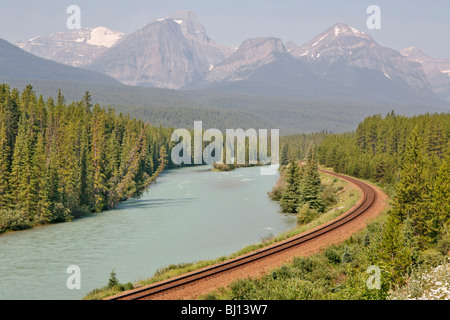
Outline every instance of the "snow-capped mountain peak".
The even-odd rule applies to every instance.
[[[356,36],[364,38],[367,38],[368,36],[367,34],[349,25],[344,24],[342,23],[338,23],[332,27],[332,31],[334,32],[334,37],[343,36]]]
[[[88,37],[86,42],[92,45],[101,46],[109,48],[111,47],[119,41],[124,35],[124,34],[120,32],[116,32],[104,27],[97,27],[92,29],[91,30],[90,34]]]
[[[115,44],[124,37],[124,33],[114,31],[104,27],[96,27],[94,28],[83,28],[78,30],[74,30],[66,32],[59,32],[46,36],[38,36],[26,41],[21,41],[16,43],[17,46],[37,56],[68,65],[75,66],[80,66],[90,62],[96,57]]]
[[[352,74],[349,84],[353,86],[357,85],[359,74],[368,74],[373,75],[374,84],[380,76],[390,81],[406,82],[412,88],[428,93],[431,91],[429,84],[421,67],[418,63],[411,62],[397,51],[380,45],[369,35],[346,24],[341,23],[337,23],[311,40],[300,46],[290,44],[289,51],[292,55],[311,66],[315,73],[319,75],[324,75],[330,78],[340,79],[343,74]]]

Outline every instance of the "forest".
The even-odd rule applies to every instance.
[[[172,148],[170,140],[172,129],[152,126],[142,121],[123,114],[118,114],[111,108],[103,108],[98,104],[92,105],[90,93],[86,92],[82,100],[67,105],[60,91],[56,99],[48,98],[45,102],[42,95],[37,96],[30,84],[21,92],[4,84],[0,86],[0,233],[9,230],[18,230],[44,224],[66,221],[87,214],[115,207],[120,201],[141,196],[166,166],[171,168],[172,164],[168,156]]]
[[[308,156],[304,170],[292,164],[305,158],[305,148],[313,147],[321,167],[331,167],[334,171],[367,180],[383,188],[391,200],[388,209],[362,231],[355,234],[342,243],[331,246],[321,252],[305,257],[298,257],[258,279],[240,279],[226,288],[206,295],[203,299],[273,300],[307,299],[322,300],[419,299],[425,295],[448,297],[438,286],[448,280],[448,273],[443,272],[430,284],[430,272],[435,275],[435,270],[445,270],[450,250],[450,135],[450,113],[416,115],[412,117],[400,116],[391,111],[387,116],[376,115],[368,117],[360,123],[355,132],[339,134],[307,135],[288,136],[282,138],[282,161],[285,165],[286,176],[284,189],[278,192],[276,199],[280,201],[281,211],[297,213],[299,218],[305,217],[301,213],[304,205],[308,205],[310,209],[320,210],[323,204],[319,201],[315,171]],[[370,269],[380,271],[380,283],[376,289],[366,285],[370,279]],[[310,183],[306,183],[306,172],[310,172]]]
[[[410,244],[410,248],[415,246],[419,249],[430,249],[448,236],[450,208],[448,198],[450,194],[450,114],[427,114],[411,117],[398,116],[393,112],[384,117],[377,115],[366,118],[358,127],[354,134],[331,135],[325,138],[318,148],[320,164],[331,167],[337,172],[377,182],[393,189],[393,208],[389,216],[393,228],[409,227],[414,245]]]

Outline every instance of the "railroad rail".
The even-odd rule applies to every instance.
[[[252,252],[233,259],[204,268],[184,275],[128,291],[109,297],[104,300],[148,300],[154,297],[192,284],[199,281],[222,274],[249,264],[284,251],[319,237],[343,226],[358,217],[364,214],[374,203],[377,197],[377,193],[372,186],[359,180],[346,176],[323,170],[319,171],[342,179],[350,182],[360,188],[363,194],[362,199],[354,209],[319,227],[275,244]]]

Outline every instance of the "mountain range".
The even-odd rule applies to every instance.
[[[0,38],[0,80],[7,82],[13,79],[24,79],[36,81],[36,80],[64,82],[91,84],[120,85],[119,81],[102,73],[92,71],[61,64],[47,59],[41,58],[25,51],[10,43]]]
[[[68,32],[60,32],[46,36],[38,36],[26,41],[20,41],[16,43],[18,47],[37,56],[64,64],[76,67],[89,63],[106,50],[111,47],[124,37],[124,33],[114,31],[104,27],[98,27],[94,28],[85,28]]]
[[[450,101],[450,59],[439,59],[433,58],[424,53],[422,50],[416,47],[411,47],[402,50],[401,52],[408,60],[416,62],[422,65],[423,70],[435,93],[440,97],[445,100]]]
[[[165,18],[155,19],[135,32],[125,34],[102,27],[88,28],[39,37],[16,43],[22,50],[4,41],[0,43],[0,79],[15,79],[20,85],[28,79],[45,89],[57,86],[66,88],[67,92],[78,94],[84,90],[96,91],[102,102],[124,108],[153,119],[148,112],[151,108],[166,109],[166,115],[159,113],[164,120],[177,116],[166,116],[178,107],[198,115],[199,109],[228,114],[229,119],[235,119],[241,113],[243,119],[258,115],[259,123],[286,128],[290,133],[302,130],[301,125],[311,131],[331,128],[338,131],[347,130],[362,117],[379,112],[396,111],[412,114],[430,111],[448,111],[450,96],[450,60],[431,58],[417,48],[408,48],[400,52],[380,45],[369,35],[346,24],[338,23],[301,45],[271,37],[247,38],[237,49],[216,43],[208,36],[205,28],[191,11],[180,11]],[[344,126],[334,124],[344,114],[352,119]],[[155,105],[161,94],[166,102]],[[310,127],[315,120],[320,122],[320,126]],[[72,74],[76,70],[87,78]],[[222,125],[219,119],[211,125]],[[76,78],[78,86],[70,85]],[[98,85],[95,90],[89,83]]]

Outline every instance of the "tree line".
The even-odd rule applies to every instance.
[[[411,117],[399,116],[392,112],[383,117],[379,115],[366,118],[358,127],[354,133],[327,136],[318,148],[319,159],[321,164],[334,168],[335,171],[378,182],[392,192],[392,208],[389,212],[379,240],[378,254],[373,261],[382,265],[393,282],[402,282],[407,271],[420,263],[426,255],[446,255],[450,249],[450,205],[448,200],[450,193],[450,113],[428,114]]]
[[[166,158],[172,147],[170,139],[172,129],[152,126],[138,119],[133,119],[121,113],[117,114],[111,107],[103,108],[98,104],[93,105],[88,91],[81,101],[66,104],[64,97],[60,91],[55,101],[52,97],[44,101],[42,95],[38,97],[30,85],[21,92],[4,84],[0,86],[0,232],[7,230],[15,230],[37,225],[69,220],[82,215],[115,207],[119,202],[128,198],[140,197],[166,166],[172,166],[171,160]]]
[[[450,201],[450,114],[427,114],[411,117],[397,116],[393,112],[384,117],[380,115],[371,116],[362,121],[355,132],[336,134],[324,134],[314,149],[321,166],[333,167],[334,171],[370,180],[383,187],[392,200],[389,211],[368,224],[366,229],[353,235],[342,243],[333,245],[320,252],[307,257],[297,257],[291,262],[257,279],[241,279],[230,285],[227,291],[215,292],[203,297],[209,299],[329,299],[392,299],[399,288],[407,282],[409,277],[425,274],[429,269],[446,262],[450,249]],[[304,177],[300,172],[306,170],[291,165],[290,155],[303,152],[305,143],[316,141],[317,137],[309,136],[302,138],[292,136],[283,139],[285,168],[281,173],[286,175],[285,193],[277,192],[278,199],[284,196],[284,211],[297,211],[303,195],[296,176]],[[412,298],[423,289],[411,281],[412,291],[408,291],[408,298]],[[377,278],[380,282],[372,281]]]

